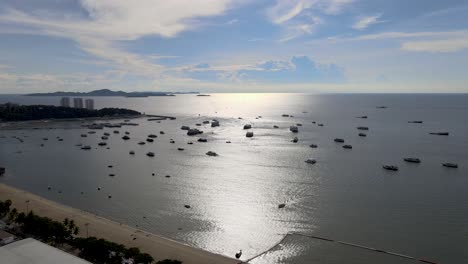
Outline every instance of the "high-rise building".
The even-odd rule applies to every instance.
[[[86,99],[85,101],[85,105],[86,109],[90,110],[94,110],[94,100],[92,99]]]
[[[74,104],[74,108],[83,108],[83,99],[81,98],[74,98],[73,100]]]
[[[65,107],[70,107],[70,98],[68,97],[62,97],[60,101],[60,106]]]

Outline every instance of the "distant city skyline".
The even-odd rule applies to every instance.
[[[260,92],[342,93],[351,92],[376,93],[437,93],[468,92],[468,17],[468,2],[461,0],[438,1],[434,0],[395,1],[373,0],[213,0],[185,1],[47,0],[3,0],[0,7],[0,93],[27,93],[61,91],[74,91],[85,92],[101,89],[140,91]]]

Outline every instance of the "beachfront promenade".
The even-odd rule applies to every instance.
[[[128,247],[137,247],[141,250],[151,255],[156,261],[166,259],[176,259],[181,261],[185,264],[230,264],[239,263],[239,261],[220,255],[215,254],[199,249],[168,239],[133,228],[95,215],[54,202],[28,192],[0,183],[0,200],[12,200],[12,208],[17,208],[20,212],[26,210],[25,204],[27,200],[28,210],[32,210],[38,215],[47,217],[60,222],[66,218],[73,219],[80,230],[80,236],[86,237],[87,230],[89,235],[126,245]]]

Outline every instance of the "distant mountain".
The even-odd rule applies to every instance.
[[[100,89],[102,90],[97,90],[89,92],[65,92],[61,91],[49,93],[37,93],[27,94],[27,96],[72,96],[76,97],[95,96],[110,96],[131,97],[138,97],[161,96],[173,96],[176,94],[184,94],[184,92],[149,92],[151,91],[143,92],[134,92],[114,91],[107,89]],[[198,92],[186,92],[189,94],[198,94]]]

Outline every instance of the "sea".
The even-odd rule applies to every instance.
[[[440,263],[468,263],[468,94],[257,94],[212,94],[205,96],[190,94],[162,97],[133,98],[115,97],[93,97],[96,108],[115,107],[134,109],[148,114],[174,116],[176,120],[148,121],[147,117],[131,120],[139,125],[95,130],[96,134],[87,134],[91,129],[66,127],[47,129],[48,121],[40,129],[0,130],[0,165],[7,171],[0,181],[60,203],[80,209],[199,248],[231,257],[242,248],[242,259],[254,264],[420,263],[424,260]],[[59,105],[60,97],[35,97],[16,95],[1,95],[0,103],[41,104]],[[181,125],[202,129],[204,134],[189,137]],[[111,133],[105,147],[98,146],[104,132]],[[140,144],[150,134],[157,135],[153,143]],[[422,163],[409,163],[402,160],[409,157],[419,158]],[[441,166],[445,162],[458,163],[457,169]],[[384,170],[383,165],[398,166],[398,171]],[[202,122],[219,120],[219,128]],[[90,145],[92,150],[83,150],[76,144]],[[449,132],[449,136],[434,135],[430,132]],[[130,140],[122,140],[123,132],[129,132]],[[298,126],[298,133],[290,132],[290,126]],[[217,156],[206,156],[207,151],[217,152]],[[248,130],[255,134],[252,138],[245,137]],[[244,124],[252,124],[252,129],[244,130]],[[207,138],[207,143],[198,142],[197,138]],[[344,143],[335,143],[334,138],[344,139]],[[315,164],[305,163],[309,159],[317,160]],[[352,145],[352,149],[343,149],[344,144]],[[156,153],[154,157],[146,156],[149,151]],[[369,130],[358,130],[362,125]]]

